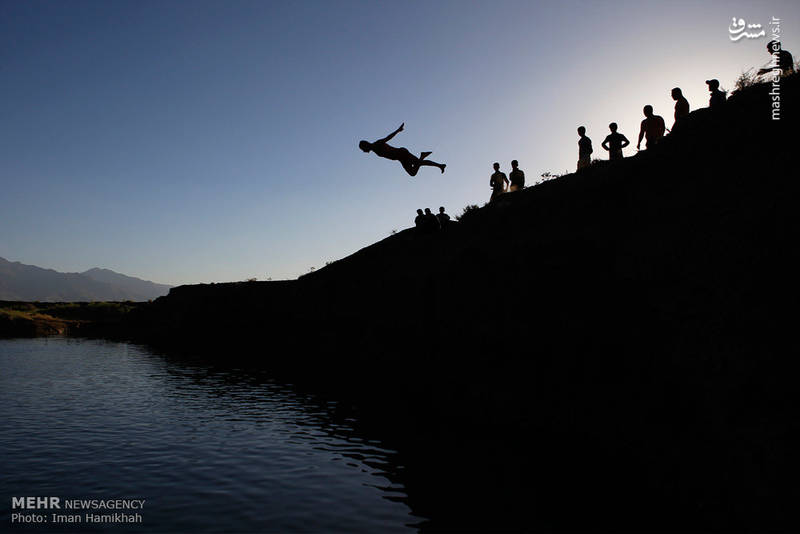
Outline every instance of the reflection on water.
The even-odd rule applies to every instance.
[[[359,531],[380,532],[410,530],[422,520],[410,514],[403,485],[397,482],[401,469],[395,452],[356,434],[353,419],[337,416],[337,405],[304,395],[257,372],[172,361],[133,345],[81,340],[39,339],[0,341],[0,448],[3,452],[3,473],[0,479],[1,525],[10,526],[11,496],[59,496],[63,498],[146,498],[142,526],[124,525],[124,531]]]

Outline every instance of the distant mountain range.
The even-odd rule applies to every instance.
[[[147,301],[167,294],[171,286],[151,282],[117,273],[108,269],[94,268],[81,273],[63,273],[17,262],[12,262],[0,257],[0,300],[59,302],[90,301]]]

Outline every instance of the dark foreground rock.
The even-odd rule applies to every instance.
[[[795,513],[800,492],[797,485],[799,347],[795,331],[798,230],[797,125],[798,78],[783,81],[781,121],[772,121],[767,86],[755,87],[733,98],[718,114],[704,108],[693,113],[684,128],[654,149],[614,164],[605,163],[502,198],[440,234],[420,236],[407,230],[296,281],[182,286],[131,315],[118,334],[155,345],[245,365],[264,365],[293,381],[357,403],[363,420],[392,435],[412,457],[405,479],[412,509],[432,516],[431,529],[727,530],[790,531],[800,526]]]

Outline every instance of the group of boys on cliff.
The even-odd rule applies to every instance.
[[[438,214],[434,215],[429,208],[425,208],[424,213],[422,209],[417,209],[417,216],[415,219],[415,227],[419,233],[435,233],[448,227],[451,223],[450,217],[445,211],[445,207],[440,207]]]
[[[641,150],[642,139],[646,140],[646,149],[652,148],[663,138],[666,132],[673,133],[681,128],[690,111],[690,106],[681,89],[675,86],[670,93],[675,102],[674,115],[674,123],[671,130],[666,128],[664,120],[661,116],[655,115],[652,105],[644,105],[643,112],[646,118],[641,122],[637,145],[637,150]],[[381,157],[399,162],[410,176],[414,177],[422,166],[438,167],[443,174],[447,165],[426,159],[432,152],[423,150],[418,158],[404,147],[393,147],[387,142],[404,129],[404,122],[399,128],[384,138],[371,142],[365,140],[359,141],[359,148],[366,153],[372,152]],[[518,168],[518,160],[512,160],[511,181],[500,170],[500,164],[495,162],[489,184],[492,190],[490,201],[494,200],[502,193],[520,190],[525,187],[525,176],[523,171]],[[767,45],[767,50],[774,58],[773,67],[759,70],[758,76],[776,71],[783,75],[794,73],[793,58],[789,52],[782,49],[779,41],[770,41]],[[623,149],[631,143],[623,134],[617,131],[618,125],[614,121],[608,125],[611,132],[600,145],[608,152],[610,161],[623,159]],[[592,144],[584,126],[579,126],[577,130],[579,135],[577,171],[591,165]],[[720,83],[716,78],[705,81],[710,92],[709,106],[713,111],[724,105],[726,100],[726,93],[720,89]],[[436,219],[442,215],[450,219],[444,212],[444,208],[440,208],[440,215],[433,215],[428,208],[424,214],[418,209],[417,228],[432,227],[436,221],[440,229],[443,225]]]
[[[641,142],[645,138],[647,149],[652,148],[663,138],[666,132],[674,132],[680,129],[685,119],[689,115],[690,106],[681,89],[677,87],[672,89],[671,96],[676,103],[674,110],[674,122],[671,129],[667,129],[663,117],[654,114],[653,106],[649,105],[644,106],[643,111],[645,119],[641,122],[637,145],[637,150],[641,150]],[[618,126],[614,121],[608,125],[611,133],[606,137],[601,145],[609,154],[610,161],[623,159],[623,149],[631,143],[623,134],[617,132]],[[577,171],[587,167],[591,164],[591,156],[593,152],[591,140],[586,134],[586,129],[583,125],[577,128],[579,136],[578,146],[579,152]],[[715,79],[706,80],[710,93],[709,108],[718,109],[726,100],[726,94],[719,89],[719,81]]]
[[[652,105],[644,105],[643,112],[646,118],[641,122],[637,145],[637,150],[641,150],[641,140],[646,139],[646,149],[653,148],[664,136],[665,132],[674,132],[682,127],[685,119],[689,115],[690,107],[680,88],[672,88],[671,95],[676,104],[674,111],[674,123],[671,130],[667,129],[663,117],[654,114]],[[617,131],[617,124],[613,122],[608,126],[612,133],[606,137],[601,146],[609,153],[609,160],[623,159],[622,149],[630,144],[627,138]],[[794,72],[793,57],[788,51],[781,49],[779,41],[770,41],[767,45],[767,51],[776,57],[775,68],[783,75],[788,75]],[[584,125],[577,128],[579,136],[579,156],[577,164],[577,170],[587,167],[591,164],[592,144],[590,139],[585,135],[586,131]],[[712,110],[720,108],[726,102],[726,93],[720,89],[720,82],[716,79],[706,80],[710,93],[709,106]],[[758,75],[763,75],[771,72],[776,69],[763,68],[758,71]]]

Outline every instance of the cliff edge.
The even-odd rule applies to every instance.
[[[465,443],[488,427],[511,448],[529,447],[531,463],[508,469],[519,488],[536,478],[536,501],[566,529],[607,524],[633,528],[646,518],[660,517],[660,528],[786,529],[797,499],[795,450],[800,443],[800,427],[795,416],[798,342],[794,330],[798,236],[797,125],[798,75],[781,81],[781,120],[772,120],[770,85],[753,86],[732,97],[721,110],[699,109],[691,114],[683,128],[652,149],[619,162],[608,162],[505,196],[465,218],[459,225],[431,236],[406,230],[295,281],[182,286],[132,316],[128,326],[133,339],[259,364],[328,391],[360,399],[377,421],[404,413],[418,436],[450,430]],[[570,515],[570,503],[578,503],[584,514]]]

